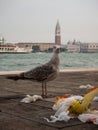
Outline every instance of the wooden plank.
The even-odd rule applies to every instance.
[[[25,94],[18,94],[14,95],[15,94],[11,95],[8,95],[0,96],[0,101],[13,99],[24,98],[25,96]]]
[[[78,125],[73,126],[65,127],[67,128],[62,128],[62,130],[98,130],[98,126],[93,124],[87,123],[85,123],[81,125],[76,126]]]
[[[47,127],[44,125],[40,125],[42,124],[33,121],[33,122],[29,120],[23,118],[17,117],[14,115],[10,115],[6,113],[0,113],[0,130],[57,130],[57,129],[50,127],[47,126]]]

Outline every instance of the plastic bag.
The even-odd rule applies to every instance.
[[[78,116],[78,119],[83,122],[85,123],[86,122],[91,122],[97,125],[98,125],[98,111],[95,113],[85,113]]]
[[[42,96],[38,95],[32,95],[34,96],[26,95],[27,96],[20,101],[21,102],[27,103],[34,102],[37,100],[42,100],[43,99]]]

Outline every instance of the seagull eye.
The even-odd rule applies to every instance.
[[[55,46],[52,48],[56,49],[58,47]]]

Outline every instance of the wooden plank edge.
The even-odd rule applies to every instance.
[[[60,69],[60,73],[61,73],[64,72],[62,73],[67,72],[97,72],[98,70],[98,68],[79,68],[75,69]],[[0,71],[0,76],[10,75],[14,74],[18,74],[22,72],[26,72],[24,71]]]

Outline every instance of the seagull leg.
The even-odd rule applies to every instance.
[[[46,82],[42,82],[42,96],[43,98],[47,97],[47,93]]]
[[[44,97],[44,83],[42,81],[42,97]]]
[[[47,98],[47,90],[46,81],[45,84],[45,95]]]

